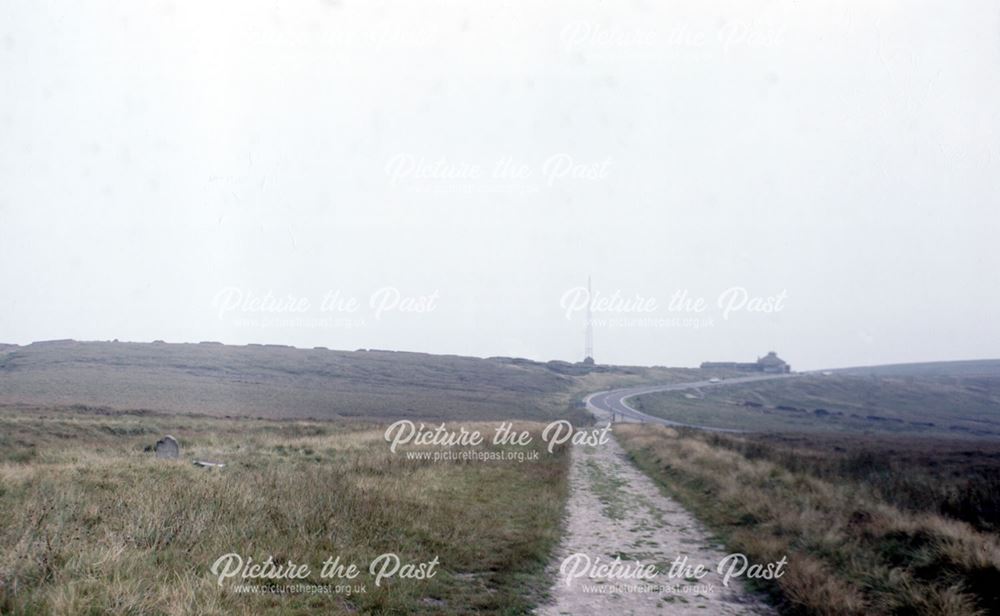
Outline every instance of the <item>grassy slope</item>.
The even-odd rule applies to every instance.
[[[873,375],[880,376],[926,376],[939,377],[943,376],[962,377],[987,376],[1000,374],[1000,359],[988,359],[984,360],[974,360],[893,364],[844,368],[835,371],[839,373],[867,376]]]
[[[380,429],[359,423],[240,420],[28,409],[0,411],[0,512],[0,613],[125,614],[295,613],[308,608],[325,613],[522,613],[548,588],[542,571],[558,535],[566,488],[567,454],[561,449],[538,462],[457,464],[410,461],[389,453]],[[217,557],[235,551],[261,560],[269,556],[317,565],[334,554],[363,568],[378,554],[391,551],[412,562],[440,558],[439,573],[429,581],[399,580],[377,590],[366,573],[358,581],[367,585],[367,593],[351,595],[244,596],[218,588],[208,569]],[[179,437],[185,461],[158,461],[142,449],[166,431]],[[190,458],[224,459],[226,469],[209,471],[192,467]]]
[[[602,367],[590,373],[574,364],[505,359],[489,359],[382,351],[351,352],[267,346],[226,346],[214,344],[158,344],[66,341],[34,344],[0,351],[0,405],[70,406],[75,405],[122,410],[138,409],[223,416],[332,419],[343,418],[449,420],[584,418],[571,404],[582,393],[608,387],[701,378],[697,370],[650,368]]]
[[[808,453],[800,442],[798,451],[782,451],[773,444],[743,438],[675,430],[652,426],[622,425],[615,433],[637,464],[711,528],[734,550],[745,553],[753,561],[772,561],[788,556],[787,574],[766,588],[788,614],[887,614],[968,615],[1000,612],[1000,543],[996,534],[977,530],[973,525],[915,505],[903,509],[890,501],[892,484],[870,481],[879,474],[880,460],[853,456],[838,457],[820,448]],[[933,453],[923,448],[927,467],[939,463]],[[995,452],[979,452],[992,460]],[[952,469],[963,476],[960,463]],[[879,448],[868,448],[868,457]],[[920,492],[933,496],[933,489]]]
[[[0,540],[0,613],[294,613],[307,607],[329,612],[523,613],[548,587],[543,570],[557,537],[566,490],[564,453],[539,463],[412,463],[387,454],[380,428],[357,419],[490,420],[569,418],[588,421],[574,402],[591,390],[705,378],[703,372],[689,369],[597,367],[504,358],[486,359],[379,351],[347,352],[280,347],[111,343],[63,341],[0,349]],[[218,589],[206,571],[215,558],[231,551],[318,563],[333,553],[362,564],[380,552],[393,551],[408,559],[441,558],[441,572],[434,580],[394,585],[391,589],[354,596],[238,596]],[[204,471],[182,463],[158,462],[142,449],[167,432],[179,437],[186,456],[226,461],[225,471]]]
[[[639,397],[636,402],[644,412],[686,423],[760,431],[887,432],[907,434],[997,437],[1000,433],[1000,371],[991,374],[971,376],[857,376],[838,373],[830,376],[808,376],[749,384],[703,389],[701,398],[689,399],[690,392],[668,392]]]

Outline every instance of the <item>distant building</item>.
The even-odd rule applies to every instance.
[[[791,368],[789,364],[777,356],[773,350],[763,357],[758,357],[756,362],[703,362],[700,367],[704,369],[708,368],[737,370],[770,373],[787,373],[791,372]]]
[[[777,356],[774,351],[769,351],[767,355],[758,359],[756,363],[759,367],[760,371],[767,373],[787,373],[791,372],[791,368],[789,364]]]

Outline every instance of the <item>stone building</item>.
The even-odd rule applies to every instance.
[[[704,368],[726,369],[770,373],[791,373],[790,365],[779,357],[774,351],[770,351],[763,357],[758,357],[756,362],[703,362],[700,367]]]

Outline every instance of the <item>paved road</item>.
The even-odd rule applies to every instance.
[[[584,399],[588,409],[600,420],[611,419],[613,415],[616,421],[646,422],[678,427],[685,427],[717,432],[744,432],[739,430],[687,424],[656,417],[640,412],[626,403],[626,399],[634,396],[667,391],[721,387],[728,385],[783,378],[793,378],[795,374],[767,374],[723,379],[717,382],[705,381],[678,383],[666,385],[632,387],[593,393]]]

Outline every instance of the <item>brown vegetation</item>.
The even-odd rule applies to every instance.
[[[539,444],[540,461],[467,463],[416,461],[389,452],[380,426],[352,423],[282,422],[7,408],[0,415],[0,614],[113,614],[326,613],[488,613],[525,611],[549,588],[543,570],[557,538],[566,490],[567,454],[561,447],[551,456]],[[377,589],[366,572],[357,582],[366,585],[365,593],[262,595],[236,594],[230,581],[221,589],[208,569],[218,557],[230,552],[315,566],[331,555],[365,568],[376,555],[391,551],[410,563],[440,558],[438,574],[427,580],[393,580]],[[181,439],[183,460],[157,460],[145,449],[167,431]],[[226,468],[209,470],[191,466],[192,458],[224,461]],[[329,584],[315,574],[307,583]]]
[[[943,513],[933,470],[936,458],[925,442],[914,445],[908,458],[897,452],[906,441],[898,440],[894,454],[886,454],[885,443],[858,443],[854,449],[838,451],[835,443],[809,445],[809,440],[786,443],[750,437],[723,436],[642,425],[616,426],[616,434],[637,463],[717,533],[729,546],[756,560],[769,561],[788,555],[787,574],[766,588],[787,614],[915,614],[966,615],[1000,612],[1000,546],[987,509],[952,517]],[[882,470],[895,475],[903,469],[888,462],[891,456],[915,465],[913,480],[926,482],[916,493],[931,495],[925,505],[912,498],[913,489],[899,489],[877,477]],[[980,451],[978,462],[995,465],[994,449]],[[958,475],[974,483],[976,475]],[[962,450],[952,448],[945,458]],[[925,455],[922,466],[914,461]]]
[[[989,438],[1000,437],[1000,419],[996,412],[1000,405],[1000,375],[995,371],[990,374],[963,374],[952,376],[914,375],[854,375],[838,373],[828,375],[802,375],[791,378],[705,388],[697,392],[665,392],[640,396],[632,400],[633,406],[649,414],[687,424],[762,432],[814,432],[856,434],[860,432],[905,434],[917,436]],[[983,362],[982,370],[995,369],[995,362]]]
[[[563,362],[539,362],[509,358],[481,358],[388,351],[341,351],[260,345],[81,342],[69,340],[0,349],[0,405],[26,404],[45,407],[79,405],[84,409],[138,410],[277,419],[322,419],[507,420],[514,419],[547,420],[558,417],[586,421],[586,413],[572,404],[585,393],[604,388],[704,378],[698,370],[632,367],[585,366]]]

